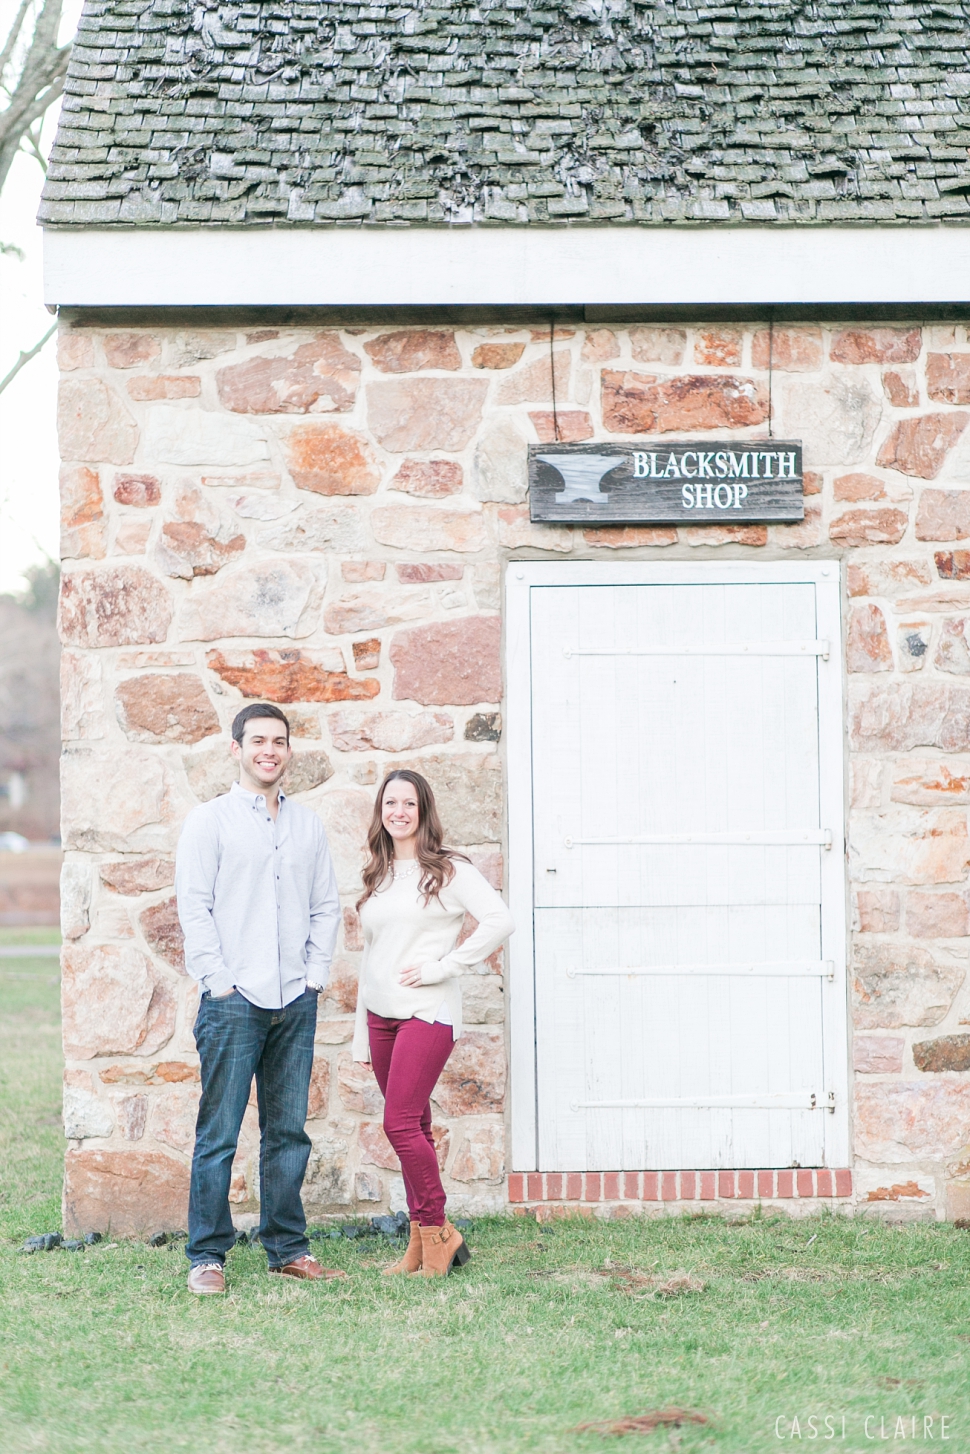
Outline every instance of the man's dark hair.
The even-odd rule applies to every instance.
[[[235,717],[232,724],[232,738],[242,746],[245,726],[248,721],[257,718],[273,718],[282,722],[286,726],[287,740],[289,744],[290,728],[287,718],[280,708],[274,705],[261,703],[253,703],[242,709]]]

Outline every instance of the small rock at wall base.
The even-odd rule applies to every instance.
[[[147,1245],[151,1247],[161,1247],[167,1244],[169,1237],[166,1232],[161,1231],[149,1236]]]
[[[393,1214],[377,1216],[371,1219],[371,1227],[376,1231],[387,1237],[398,1237],[409,1230],[409,1218],[407,1212],[398,1212]]]
[[[56,1233],[48,1233],[29,1237],[25,1241],[21,1250],[31,1253],[41,1251],[51,1251],[60,1246],[62,1242],[61,1234]]]

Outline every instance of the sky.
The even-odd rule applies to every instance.
[[[0,395],[0,593],[20,591],[24,584],[24,572],[32,565],[58,556],[58,470],[55,418],[57,376],[54,337]],[[41,339],[54,320],[42,304],[42,234],[35,221],[44,176],[36,158],[22,153],[16,158],[0,196],[0,241],[23,250],[23,262],[10,252],[0,256],[0,379],[6,375],[22,350],[29,350]],[[74,31],[80,9],[79,0],[65,0],[62,41]],[[49,108],[43,131],[43,150],[47,155],[53,142],[60,102]],[[16,7],[15,0],[0,0],[0,35],[5,36]]]

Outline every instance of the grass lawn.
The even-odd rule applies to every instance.
[[[269,1279],[259,1250],[240,1247],[229,1260],[229,1297],[197,1302],[186,1293],[183,1249],[126,1244],[27,1256],[17,1249],[25,1234],[59,1229],[60,1128],[56,982],[46,961],[0,959],[0,1452],[60,1451],[261,1454],[309,1450],[340,1454],[592,1454],[621,1448],[750,1454],[812,1444],[810,1418],[817,1418],[815,1448],[857,1449],[935,1447],[970,1454],[970,1293],[970,1234],[944,1226],[898,1228],[834,1218],[795,1222],[771,1216],[732,1225],[716,1219],[557,1223],[545,1229],[522,1217],[481,1221],[468,1236],[476,1256],[467,1269],[442,1283],[379,1277],[387,1252],[375,1239],[317,1241],[317,1255],[351,1273],[349,1282],[317,1288]],[[710,1421],[624,1436],[574,1432],[575,1426],[673,1406],[697,1410]],[[836,1437],[825,1440],[827,1414]]]

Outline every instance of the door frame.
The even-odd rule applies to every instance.
[[[812,583],[816,588],[819,638],[830,641],[829,662],[819,661],[819,778],[821,823],[833,833],[832,849],[821,853],[822,906],[821,911],[822,957],[834,963],[833,993],[823,995],[823,1053],[827,1088],[836,1092],[836,1111],[819,1111],[825,1118],[825,1166],[848,1166],[851,1120],[846,966],[847,954],[847,879],[845,867],[845,808],[844,685],[840,566],[838,561],[759,562],[575,562],[510,560],[506,571],[506,732],[508,775],[508,875],[510,908],[517,926],[510,942],[507,989],[510,1045],[511,1170],[521,1172],[541,1170],[538,1157],[537,1096],[537,1037],[535,989],[531,627],[531,589],[546,586]]]

